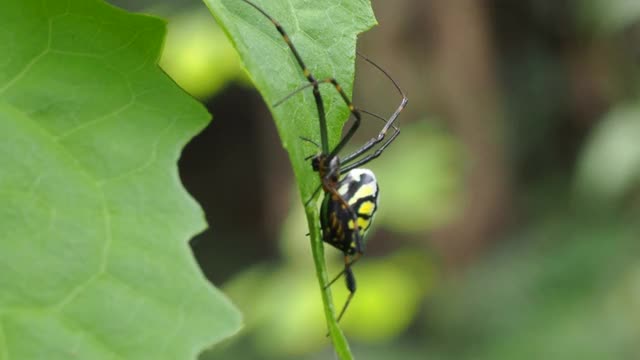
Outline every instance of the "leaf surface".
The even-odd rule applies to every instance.
[[[206,226],[201,209],[182,187],[175,164],[185,143],[206,125],[210,116],[200,104],[187,96],[156,66],[166,25],[156,18],[129,14],[97,0],[5,0],[0,13],[0,151],[0,331],[0,359],[193,359],[202,350],[238,330],[241,317],[228,300],[205,280],[190,251],[187,241]]]
[[[300,189],[303,201],[308,200],[319,185],[318,174],[312,171],[308,156],[316,153],[320,150],[314,145],[300,138],[305,137],[320,144],[320,133],[318,115],[311,88],[295,95],[277,107],[272,106],[308,82],[286,43],[271,22],[254,8],[240,0],[204,0],[237,49],[249,74],[273,114],[283,146],[288,152]],[[351,96],[355,65],[355,49],[357,35],[375,25],[375,19],[368,0],[314,0],[258,1],[253,1],[282,25],[309,69],[317,79],[336,78],[347,94]],[[349,115],[348,108],[331,84],[321,84],[321,92],[327,117],[330,149],[338,142],[343,126]]]
[[[320,151],[321,142],[319,116],[311,87],[293,95],[278,106],[274,105],[308,83],[303,71],[288,46],[269,19],[247,3],[240,0],[204,0],[235,46],[250,76],[271,110],[284,148],[288,151],[303,203],[308,201],[319,187],[319,176],[312,169],[309,158]],[[350,98],[352,93],[355,64],[356,35],[375,25],[375,19],[368,0],[311,0],[262,1],[251,0],[282,26],[311,73],[319,80],[335,78]],[[352,359],[348,344],[337,325],[329,288],[324,288],[328,277],[324,260],[324,249],[320,234],[318,212],[314,203],[309,203],[305,209],[309,230],[312,251],[329,331],[337,356],[341,359]],[[340,139],[343,126],[350,111],[333,86],[325,83],[320,86],[326,117],[329,149],[333,149]],[[301,138],[311,139],[304,142]]]

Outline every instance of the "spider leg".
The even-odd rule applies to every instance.
[[[392,134],[392,136],[384,144],[373,153],[368,155],[361,159],[340,169],[341,171],[346,172],[355,168],[359,167],[380,156],[386,148],[399,134],[399,129]]]
[[[380,156],[384,149],[400,134],[400,129],[394,124],[390,124],[390,128],[394,130],[390,138],[372,154],[370,154],[352,164],[343,167],[339,170],[343,173],[360,166]],[[383,133],[382,137],[372,138],[366,144],[356,151],[346,157],[342,163],[345,164],[353,161],[363,154],[368,151],[383,140],[385,135]],[[372,116],[388,124],[387,120],[376,114],[364,110],[360,110],[364,113]],[[384,128],[383,131],[387,132]]]
[[[305,207],[308,206],[311,202],[316,196],[322,187],[320,184],[316,189],[312,195],[305,203]]]
[[[361,118],[360,110],[356,108],[335,78],[332,77],[320,80],[317,80],[312,83],[303,85],[274,104],[274,107],[278,106],[289,99],[294,95],[309,87],[314,87],[314,94],[317,87],[322,84],[332,84],[347,106],[355,119],[347,133],[340,141],[338,145],[333,149],[329,155],[329,158],[335,157],[342,148],[346,145],[358,128],[360,124]],[[321,121],[321,131],[323,126],[326,127],[326,120]],[[326,152],[323,146],[323,153],[327,154],[329,153],[327,148]]]
[[[358,53],[359,56],[382,72],[393,84],[402,97],[402,99],[399,105],[392,115],[386,120],[384,126],[376,137],[372,138],[359,149],[343,158],[342,160],[342,164],[347,164],[357,159],[376,145],[382,142],[385,138],[386,134],[390,128],[394,129],[393,135],[374,153],[359,160],[354,164],[346,166],[343,170],[344,172],[362,165],[378,157],[384,150],[397,136],[400,130],[394,124],[394,123],[406,106],[409,100],[402,90],[392,77],[382,68],[364,55]],[[365,111],[361,111],[378,118],[381,119],[378,115]]]
[[[342,317],[345,313],[356,291],[356,282],[355,277],[352,270],[350,266],[346,265],[345,272],[345,279],[347,288],[350,292],[336,320],[338,323]]]
[[[351,269],[351,265],[355,262],[354,260],[348,261],[348,255],[345,255],[345,270],[339,275],[345,274],[345,278],[347,289],[349,290],[349,294],[337,318],[336,317],[336,322],[340,322],[341,319],[345,313],[349,305],[355,294],[357,288],[356,283],[355,277]],[[328,337],[330,334],[328,333],[324,336]]]
[[[321,81],[316,79],[306,65],[299,53],[281,24],[261,8],[249,0],[242,0],[253,7],[270,20],[292,52],[303,73],[309,84],[295,91],[295,93],[309,86],[313,86],[313,93],[316,104],[318,110],[322,148],[323,154],[329,154],[330,158],[334,157],[348,141],[352,137],[359,125],[361,116],[359,112],[355,107],[336,79],[332,77]],[[347,134],[340,142],[336,148],[329,152],[326,118],[322,100],[319,89],[319,83],[331,83],[338,92],[354,116],[356,120]],[[287,99],[288,97],[278,103]]]
[[[330,281],[323,288],[327,288],[334,284],[345,272],[347,267],[346,265],[345,268],[341,271]],[[364,253],[357,253],[353,256],[352,256],[348,264],[348,268],[352,266],[360,259],[363,254]]]

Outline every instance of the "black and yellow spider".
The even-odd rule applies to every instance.
[[[396,82],[379,66],[360,54],[358,55],[381,71],[394,85],[402,97],[400,105],[388,119],[355,107],[335,78],[317,80],[310,71],[282,26],[264,10],[249,0],[243,0],[271,21],[290,49],[308,83],[296,90],[279,102],[275,106],[288,99],[294,94],[312,86],[320,127],[320,145],[316,144],[313,140],[302,138],[320,147],[320,153],[309,158],[314,171],[318,172],[321,184],[309,201],[314,198],[321,188],[325,194],[320,211],[320,219],[323,241],[344,252],[345,269],[325,286],[329,287],[344,273],[347,287],[350,293],[337,319],[341,320],[356,290],[356,281],[351,267],[364,253],[366,231],[369,229],[378,206],[378,198],[379,190],[375,176],[371,170],[358,168],[379,156],[385,149],[399,135],[399,129],[393,124],[406,105],[408,100]],[[335,147],[330,150],[324,105],[318,85],[325,83],[332,84],[348,107],[355,120]],[[363,146],[341,159],[337,155],[347,144],[356,132],[361,122],[362,112],[382,120],[385,124],[377,136],[366,142]],[[389,129],[393,129],[393,133],[385,140],[385,136]],[[371,152],[379,143],[381,145]]]

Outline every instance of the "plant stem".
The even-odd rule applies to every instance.
[[[310,235],[311,247],[322,298],[325,316],[331,339],[336,353],[341,360],[352,360],[353,358],[347,341],[336,320],[330,288],[325,286],[328,282],[328,277],[325,260],[324,251],[324,246],[318,224],[319,215],[315,202],[313,202],[305,208]]]

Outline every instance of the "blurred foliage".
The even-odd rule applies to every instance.
[[[451,280],[446,289],[435,298],[428,312],[428,326],[438,335],[430,339],[428,348],[457,359],[506,359],[513,358],[536,359],[563,359],[576,357],[588,359],[629,359],[640,350],[637,341],[640,330],[637,326],[640,298],[633,284],[638,282],[638,253],[640,245],[637,240],[638,225],[629,226],[629,219],[617,219],[611,216],[584,215],[574,209],[549,211],[537,219],[534,226],[513,234],[511,244],[474,268],[473,272],[463,278]]]
[[[197,98],[204,99],[214,95],[230,81],[240,81],[249,84],[246,76],[241,67],[239,57],[220,27],[213,21],[210,14],[204,8],[195,8],[190,10],[185,10],[169,16],[168,29],[164,51],[160,61],[161,67],[186,91]]]
[[[415,122],[402,127],[401,139],[385,150],[384,156],[367,165],[376,173],[381,191],[380,200],[381,211],[376,215],[375,226],[382,226],[399,233],[414,234],[432,230],[449,222],[454,214],[458,213],[462,205],[461,201],[464,157],[462,149],[458,141],[434,119]]]
[[[625,198],[637,188],[640,182],[640,101],[629,105],[620,105],[605,116],[592,133],[579,159],[576,186],[580,197],[590,199],[594,206],[610,206],[624,202]]]
[[[640,17],[640,2],[632,0],[593,0],[589,1],[579,1],[575,2],[576,9],[579,15],[579,20],[588,28],[592,29],[596,32],[615,34],[636,23]]]

